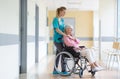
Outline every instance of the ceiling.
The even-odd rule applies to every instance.
[[[98,5],[99,7],[98,3],[99,5],[99,0],[42,0],[48,8],[48,10],[53,10],[61,6],[65,6],[66,7],[70,10],[70,9],[77,10],[75,9],[80,10],[98,10]]]

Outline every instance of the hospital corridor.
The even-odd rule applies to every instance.
[[[120,0],[0,0],[0,79],[120,79]]]

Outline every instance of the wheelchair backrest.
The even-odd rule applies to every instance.
[[[66,51],[72,53],[70,52],[75,53],[77,52],[73,49],[75,48],[71,46],[67,47],[69,46],[65,46],[64,49]]]

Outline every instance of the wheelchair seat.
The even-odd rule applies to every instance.
[[[80,54],[80,52],[76,52],[74,49],[74,47],[70,46],[65,46],[64,49],[64,51],[69,52],[71,54],[72,54],[73,57],[78,58],[79,58]]]

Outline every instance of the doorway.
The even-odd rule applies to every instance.
[[[72,33],[75,34],[75,18],[64,18],[65,24],[74,26],[72,27],[74,32]]]

